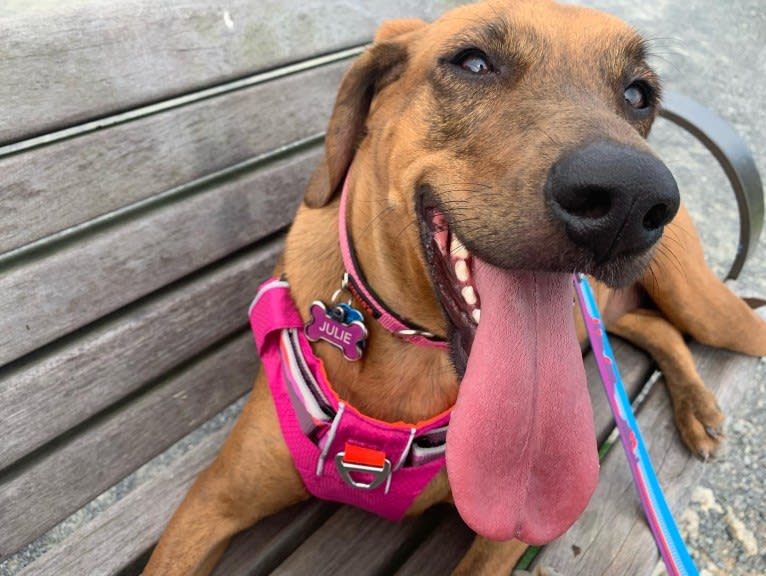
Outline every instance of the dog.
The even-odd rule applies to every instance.
[[[341,411],[413,431],[402,454],[346,443],[343,452],[331,450],[333,428],[319,441],[310,431],[283,433],[282,408],[291,401],[274,382],[280,372],[260,369],[250,398],[216,460],[201,473],[167,527],[144,572],[148,576],[209,574],[234,534],[315,492],[325,474],[341,474],[351,502],[374,510],[373,495],[402,487],[416,430],[431,434],[435,418],[449,419],[445,452],[427,463],[427,482],[383,515],[417,514],[439,502],[451,501],[478,535],[455,574],[508,574],[528,544],[547,542],[564,532],[584,509],[596,485],[598,465],[592,420],[579,347],[585,333],[573,305],[571,274],[578,271],[591,276],[608,329],[649,351],[665,375],[681,439],[698,456],[708,459],[722,440],[723,415],[697,373],[684,337],[751,355],[766,355],[766,325],[707,268],[694,226],[680,199],[674,178],[645,141],[660,105],[660,83],[647,62],[647,45],[635,31],[616,18],[588,9],[538,0],[491,0],[454,9],[433,23],[403,19],[382,24],[372,44],[344,75],[328,128],[324,156],[313,175],[272,281],[258,292],[262,301],[278,293],[291,311],[296,350],[304,350],[333,388],[333,426]],[[309,466],[297,465],[291,450],[299,442],[323,452]],[[310,345],[302,341],[302,323],[318,331]],[[294,409],[285,417],[297,427]]]

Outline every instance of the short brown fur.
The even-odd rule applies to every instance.
[[[328,130],[325,158],[315,173],[288,238],[280,270],[289,279],[297,307],[304,313],[314,299],[330,300],[343,271],[337,236],[338,190],[350,164],[350,228],[365,275],[384,301],[396,303],[397,312],[437,334],[445,334],[448,326],[428,275],[416,223],[415,190],[424,185],[435,189],[454,216],[452,224],[471,250],[481,255],[502,249],[501,262],[509,268],[578,269],[583,257],[573,249],[541,200],[541,189],[551,165],[565,152],[603,137],[651,154],[645,139],[657,110],[639,117],[625,110],[622,91],[627,76],[640,76],[654,86],[657,80],[645,62],[645,48],[639,36],[617,19],[591,10],[533,0],[495,1],[456,9],[432,25],[414,19],[383,24],[372,47],[357,60],[344,78]],[[688,334],[703,342],[752,355],[766,355],[766,325],[706,268],[699,239],[684,208],[667,229],[658,249],[604,274],[606,280],[640,276],[638,282],[616,292],[599,283],[597,293],[610,329],[650,351],[665,373],[681,435],[690,449],[706,459],[718,446],[723,418],[696,371],[682,335]],[[261,371],[251,397],[216,461],[202,473],[171,521],[146,568],[145,575],[203,575],[211,571],[232,535],[266,516],[307,497],[279,431],[272,399]],[[339,395],[362,411],[383,420],[418,422],[451,407],[458,394],[458,380],[447,352],[406,344],[369,320],[370,335],[364,360],[351,364],[326,345],[315,346]],[[479,537],[455,573],[486,574],[508,572],[525,547],[520,542],[492,543]],[[464,45],[477,42],[504,67],[491,82],[473,86],[451,72],[445,61]],[[451,500],[446,473],[442,471],[412,505],[410,513],[418,513],[436,503]],[[648,296],[654,305],[650,311],[638,307]]]

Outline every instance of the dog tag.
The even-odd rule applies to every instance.
[[[341,350],[345,358],[350,361],[361,359],[367,334],[367,330],[360,312],[347,304],[340,304],[329,311],[321,301],[314,301],[310,308],[311,319],[305,324],[304,331],[307,338],[313,342],[321,340],[326,342]]]

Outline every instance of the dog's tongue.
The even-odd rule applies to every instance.
[[[598,480],[598,459],[591,411],[581,354],[574,330],[571,276],[564,274],[501,270],[474,258],[474,282],[481,299],[481,317],[451,420],[447,440],[447,470],[455,503],[464,521],[479,534],[496,541],[517,538],[529,544],[546,543],[561,535],[576,519],[588,503]]]

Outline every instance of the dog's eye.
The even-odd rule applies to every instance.
[[[480,75],[485,75],[493,71],[486,55],[479,50],[472,49],[461,53],[452,62],[453,64],[473,74]]]
[[[650,94],[648,86],[640,82],[633,82],[624,90],[624,97],[627,104],[633,108],[639,110],[646,109],[650,103]]]

